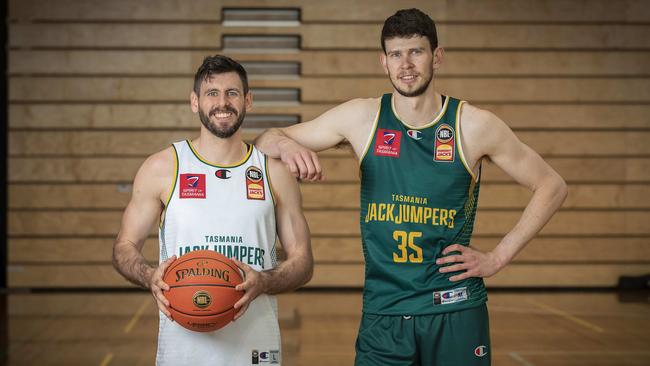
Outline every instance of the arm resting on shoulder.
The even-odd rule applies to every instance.
[[[278,129],[269,129],[256,139],[255,144],[260,150],[271,157],[281,159],[288,167],[291,173],[296,177],[313,181],[323,180],[322,171],[316,152],[325,150],[334,147],[345,139],[350,140],[350,135],[362,127],[362,121],[369,119],[368,115],[376,112],[377,101],[370,99],[354,99],[329,110],[313,120]]]

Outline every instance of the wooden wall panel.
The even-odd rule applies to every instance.
[[[560,76],[646,75],[650,72],[650,51],[607,53],[595,51],[572,51],[560,52],[540,51],[524,53],[517,51],[493,51],[454,50],[445,52],[444,65],[437,77],[464,76],[474,75],[479,76]],[[16,49],[9,54],[9,72],[13,75],[41,74],[46,75],[130,75],[134,76],[148,75],[192,77],[204,57],[220,51],[154,50],[129,51],[121,50],[28,50]],[[367,51],[349,50],[331,51],[313,50],[286,54],[240,53],[229,53],[229,56],[241,62],[252,61],[298,61],[301,65],[301,76],[336,76],[340,75],[361,76],[384,76],[379,60],[380,50]],[[263,78],[265,75],[251,75],[252,78]]]
[[[325,2],[316,0],[273,0],[273,7],[302,7],[302,20],[306,22],[330,21],[335,20],[342,22],[370,21],[381,23],[388,16],[398,9],[416,7],[429,14],[438,22],[461,21],[481,21],[504,22],[515,20],[531,23],[549,21],[578,23],[585,22],[630,22],[647,20],[650,15],[650,11],[643,0],[621,0],[614,2],[607,0],[553,0],[553,6],[549,6],[548,1],[532,0],[494,0],[487,2],[479,2],[468,0],[429,2],[410,0],[377,2],[372,0],[357,0],[353,2],[345,2],[345,7],[338,1]],[[68,20],[85,21],[111,20],[116,21],[127,19],[158,21],[212,21],[217,22],[221,20],[221,7],[249,7],[258,8],[267,4],[258,0],[224,0],[217,3],[211,0],[194,0],[190,2],[182,0],[142,0],[136,4],[128,0],[114,0],[109,3],[99,0],[51,0],[44,3],[37,0],[10,0],[9,5],[10,19],[24,19],[62,21]]]
[[[650,265],[635,265],[599,264],[577,265],[573,264],[563,265],[547,264],[543,265],[523,264],[512,264],[493,277],[486,279],[487,286],[514,287],[575,287],[577,283],[582,287],[612,287],[616,286],[619,275],[638,276],[647,273]],[[92,266],[72,264],[63,265],[15,266],[10,267],[8,283],[12,287],[45,287],[70,288],[81,287],[88,288],[133,286],[128,283],[109,265],[96,265]],[[364,270],[363,264],[317,264],[314,269],[314,275],[307,287],[362,287]]]
[[[107,157],[87,158],[48,158],[47,164],[43,164],[43,158],[10,158],[9,163],[9,183],[41,183],[46,182],[57,183],[70,182],[97,183],[107,182],[120,183],[130,183],[145,157],[125,157],[113,158]],[[650,183],[650,158],[581,158],[577,157],[557,158],[552,157],[545,160],[552,166],[570,183]],[[322,157],[321,163],[329,181],[336,182],[358,182],[358,163],[354,158]],[[487,182],[511,183],[512,179],[492,164],[486,164],[482,176],[482,181]]]
[[[177,129],[173,131],[45,131],[14,131],[9,133],[9,155],[14,156],[114,156],[129,156],[138,155],[144,157],[168,147],[171,143],[199,135],[198,128],[193,129]],[[614,156],[643,156],[650,155],[650,131],[619,132],[607,131],[543,131],[521,131],[516,134],[525,143],[544,156],[568,156],[572,155],[609,157]],[[252,140],[256,134],[248,133],[243,137]]]
[[[24,211],[14,210],[8,214],[8,232],[10,236],[72,236],[76,235],[89,236],[98,236],[114,235],[118,233],[122,211],[96,210],[60,210]],[[566,210],[558,212],[540,233],[544,235],[596,235],[619,236],[631,235],[640,236],[650,236],[650,212],[646,210],[640,211],[582,210]],[[311,233],[315,235],[359,235],[359,210],[309,210],[304,212],[309,224]],[[505,235],[517,222],[521,214],[520,210],[478,210],[474,233],[478,235]],[[156,233],[157,227],[152,229],[152,234]]]
[[[189,100],[171,103],[144,103],[130,104],[108,103],[95,104],[67,102],[63,104],[43,103],[14,103],[9,106],[9,125],[11,129],[26,129],[30,130],[45,129],[77,129],[86,130],[99,129],[106,130],[115,129],[130,130],[147,128],[172,129],[197,128],[200,122],[189,110]],[[621,131],[628,130],[650,129],[650,104],[611,104],[535,103],[483,103],[471,101],[476,106],[490,110],[499,116],[514,129],[557,130],[572,130],[585,131],[601,129]],[[259,105],[254,102],[254,113],[283,114],[299,114],[305,122],[316,117],[336,105],[331,103],[314,103],[298,105]]]
[[[650,273],[650,143],[650,9],[644,0],[554,0],[551,7],[546,0],[436,1],[381,2],[362,0],[349,3],[289,0],[273,1],[273,7],[302,7],[300,27],[222,25],[222,6],[259,8],[270,4],[259,0],[192,1],[170,0],[116,1],[83,0],[9,0],[9,68],[10,77],[9,132],[9,227],[10,285],[17,287],[66,287],[129,286],[110,266],[111,247],[135,172],[146,156],[178,140],[196,135],[199,124],[187,107],[192,75],[205,54],[224,52],[242,61],[299,61],[301,77],[250,75],[254,91],[263,88],[300,88],[302,103],[254,103],[254,114],[295,114],[306,122],[338,103],[356,97],[375,97],[391,88],[378,64],[379,32],[384,19],[399,7],[418,7],[435,16],[441,43],[447,50],[445,63],[435,83],[441,90],[496,113],[510,125],[520,138],[544,156],[570,183],[570,195],[562,210],[506,270],[486,282],[492,286],[615,286],[618,276]],[[306,214],[312,228],[317,268],[311,287],[362,286],[363,267],[358,224],[358,164],[349,150],[329,150],[320,154],[328,180],[322,184],[302,184]],[[493,164],[485,164],[476,233],[472,245],[489,251],[517,220],[531,193],[517,185]],[[288,34],[301,36],[303,50],[296,52],[270,52],[222,50],[222,35]],[[147,259],[157,261],[157,242],[154,230],[144,249]],[[250,141],[259,131],[251,130],[243,136]]]
[[[538,79],[534,78],[458,78],[440,79],[437,84],[444,93],[454,96],[463,95],[468,100],[480,102],[529,102],[546,103],[553,102],[592,103],[597,102],[638,103],[650,101],[650,84],[645,79],[605,78],[581,78],[577,79],[555,78]],[[192,87],[191,78],[127,77],[84,78],[76,77],[59,78],[47,77],[18,77],[10,79],[9,87],[9,101],[14,102],[58,102],[73,101],[96,102],[183,102],[187,99]],[[360,97],[375,97],[390,90],[390,83],[383,77],[368,77],[361,83],[349,78],[304,78],[292,80],[251,80],[250,84],[253,89],[253,97],[257,88],[301,88],[301,101],[310,103],[319,102],[341,102]]]
[[[191,49],[214,50],[222,48],[222,35],[301,35],[301,47],[308,49],[380,49],[377,39],[381,31],[381,24],[353,23],[325,24],[305,24],[299,28],[287,27],[224,27],[214,24],[174,23],[162,24],[156,23],[47,23],[23,25],[19,23],[12,26],[13,32],[9,32],[9,46],[13,48],[69,48],[92,49],[104,48],[119,49]],[[524,49],[591,50],[609,48],[637,50],[650,48],[650,25],[612,25],[518,24],[484,24],[443,24],[438,26],[439,43],[450,49]]]
[[[128,202],[131,192],[131,184],[42,184],[18,184],[9,184],[9,208],[14,209],[62,209],[66,208],[83,209],[123,209]],[[574,184],[569,187],[569,195],[563,207],[573,209],[650,209],[650,187],[645,184]],[[303,198],[303,207],[307,209],[325,208],[330,209],[353,209],[359,206],[359,186],[355,183],[330,184],[327,182],[322,184],[302,183],[301,187]],[[479,208],[497,209],[524,208],[532,194],[526,188],[513,184],[496,184],[484,183],[481,187],[479,202]]]
[[[515,258],[514,262],[531,264],[562,263],[588,264],[593,263],[607,264],[616,263],[638,264],[644,262],[643,258],[650,256],[650,248],[647,238],[633,237],[625,237],[619,238],[587,236],[583,237],[561,238],[550,236],[541,236],[536,238]],[[30,238],[16,237],[9,241],[11,263],[24,265],[48,263],[53,264],[75,263],[92,265],[99,264],[110,264],[114,237],[100,237],[86,238],[66,237]],[[315,258],[318,263],[364,263],[360,236],[325,236],[321,235],[312,237],[311,242]],[[471,245],[480,250],[492,250],[498,243],[501,238],[477,235],[472,240]],[[158,237],[150,237],[144,244],[143,253],[147,259],[153,263],[158,262]],[[41,253],[37,258],[33,253]]]

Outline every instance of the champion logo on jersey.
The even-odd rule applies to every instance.
[[[487,355],[487,346],[483,345],[480,345],[474,349],[474,355],[478,357],[483,357]]]
[[[408,136],[415,140],[420,140],[422,139],[421,135],[422,135],[421,131],[415,130],[408,130],[407,133]]]
[[[399,158],[400,154],[401,136],[401,131],[390,130],[382,129],[378,129],[375,140],[375,146],[374,155],[379,156],[386,156],[390,157]]]
[[[227,179],[231,178],[231,174],[230,170],[226,169],[220,169],[216,171],[215,172],[215,176],[218,178],[223,179]]]
[[[247,199],[252,200],[265,200],[265,194],[263,176],[262,170],[254,166],[250,166],[246,171],[246,183]]]
[[[434,161],[439,162],[453,162],[455,158],[455,150],[454,131],[449,125],[445,124],[441,124],[436,130],[436,137],[434,151]]]
[[[188,198],[205,199],[206,197],[206,185],[205,174],[193,174],[181,174],[180,177],[179,198],[184,199]]]

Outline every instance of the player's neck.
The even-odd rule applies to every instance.
[[[393,100],[395,111],[400,118],[411,125],[418,126],[425,125],[431,122],[438,114],[442,108],[442,103],[440,94],[435,89],[432,82],[424,93],[416,97],[407,97],[403,96],[396,91],[393,92]]]
[[[220,138],[214,135],[202,127],[200,137],[191,142],[194,148],[202,158],[215,165],[219,165],[223,166],[235,164],[243,159],[247,152],[247,146],[243,143],[239,130],[229,138]]]

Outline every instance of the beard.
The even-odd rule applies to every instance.
[[[213,108],[207,116],[200,107],[199,110],[199,117],[201,122],[205,128],[209,131],[215,136],[223,139],[228,138],[235,134],[241,126],[243,122],[245,115],[245,109],[240,114],[232,107],[227,106],[222,109],[217,108]],[[225,128],[220,128],[217,124],[210,122],[210,116],[220,112],[229,112],[238,117],[237,118],[236,122],[232,125]]]
[[[399,88],[393,80],[392,76],[389,72],[389,79],[394,88],[397,92],[403,96],[408,97],[415,97],[420,95],[424,93],[433,79],[433,68],[431,68],[428,79],[426,79],[422,85],[418,88],[410,92]]]

